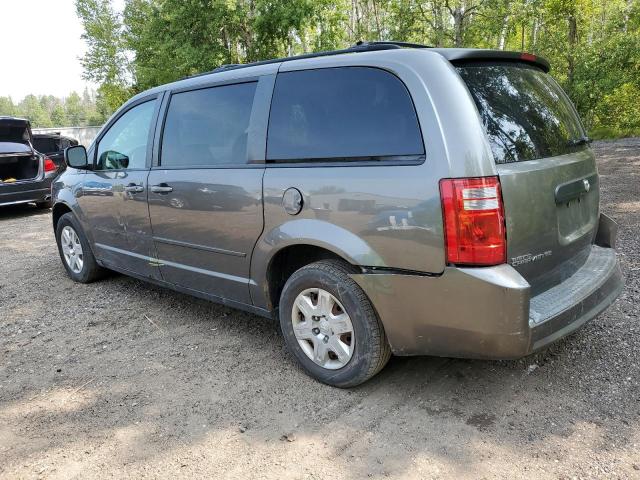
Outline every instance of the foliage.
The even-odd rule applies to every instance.
[[[76,0],[77,11],[84,25],[88,50],[83,60],[86,77],[100,84],[98,96],[103,113],[109,113],[133,93],[229,63],[240,63],[313,51],[342,48],[362,39],[390,39],[442,46],[460,46],[529,51],[546,57],[551,61],[553,74],[572,98],[589,129],[614,135],[640,133],[636,124],[612,112],[625,105],[631,118],[638,110],[640,100],[632,95],[640,86],[640,3],[636,0],[125,0],[124,12],[117,12],[109,0]]]
[[[85,90],[82,96],[75,92],[64,98],[59,98],[49,95],[38,96],[28,95],[16,105],[10,97],[0,97],[0,115],[15,116],[29,119],[33,127],[54,127],[100,125],[105,121],[110,112],[105,109],[100,110],[98,100],[94,93]]]
[[[85,78],[101,85],[98,92],[101,97],[101,101],[110,111],[114,110],[130,97],[133,92],[131,88],[132,77],[128,46],[123,35],[124,31],[121,23],[119,14],[113,8],[110,0],[78,0],[76,3],[77,11],[85,31],[82,37],[87,42],[87,52],[81,60]]]
[[[615,136],[626,136],[637,135],[640,130],[640,102],[637,101],[640,96],[640,89],[637,85],[630,83],[625,83],[616,88],[610,93],[605,94],[602,100],[598,105],[595,113],[596,123],[598,126],[594,131],[594,136],[598,138],[603,138]]]

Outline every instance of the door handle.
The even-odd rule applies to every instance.
[[[144,186],[132,183],[124,187],[124,191],[127,192],[135,193],[139,193],[144,191]]]
[[[172,187],[164,183],[162,183],[158,185],[154,185],[150,187],[150,190],[155,193],[161,193],[159,194],[165,193],[169,193],[173,191]]]
[[[568,182],[557,186],[555,190],[555,202],[560,205],[587,194],[591,189],[592,185],[595,185],[597,181],[597,175],[592,175],[592,176]]]

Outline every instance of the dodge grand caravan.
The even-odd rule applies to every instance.
[[[87,152],[82,146],[66,149],[67,170],[53,183],[53,222],[62,262],[72,280],[90,283],[108,269],[268,317],[277,317],[289,351],[310,375],[330,385],[345,387],[360,384],[381,370],[391,355],[431,355],[476,358],[515,358],[529,354],[570,333],[598,315],[614,301],[624,284],[614,250],[616,225],[599,211],[599,182],[594,156],[573,105],[549,74],[548,62],[531,54],[471,49],[441,49],[388,42],[360,44],[345,50],[221,68],[138,94],[120,108],[105,126]]]

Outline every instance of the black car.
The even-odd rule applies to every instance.
[[[39,152],[50,158],[56,165],[60,173],[62,171],[67,168],[64,159],[64,150],[69,147],[78,145],[78,141],[76,139],[62,135],[58,132],[54,133],[37,133],[33,134],[33,147]]]
[[[27,203],[35,203],[38,208],[51,208],[51,183],[58,173],[58,168],[52,159],[34,149],[30,122],[24,119],[9,117],[0,117],[0,206]]]

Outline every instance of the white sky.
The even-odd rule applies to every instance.
[[[83,30],[75,11],[74,0],[0,0],[0,96],[11,96],[16,103],[28,94],[50,94],[60,97],[67,96],[74,90],[81,94],[85,87],[97,88],[82,79],[82,69],[79,60],[86,48],[84,41],[80,38]],[[123,0],[116,0],[115,4],[120,6]]]

